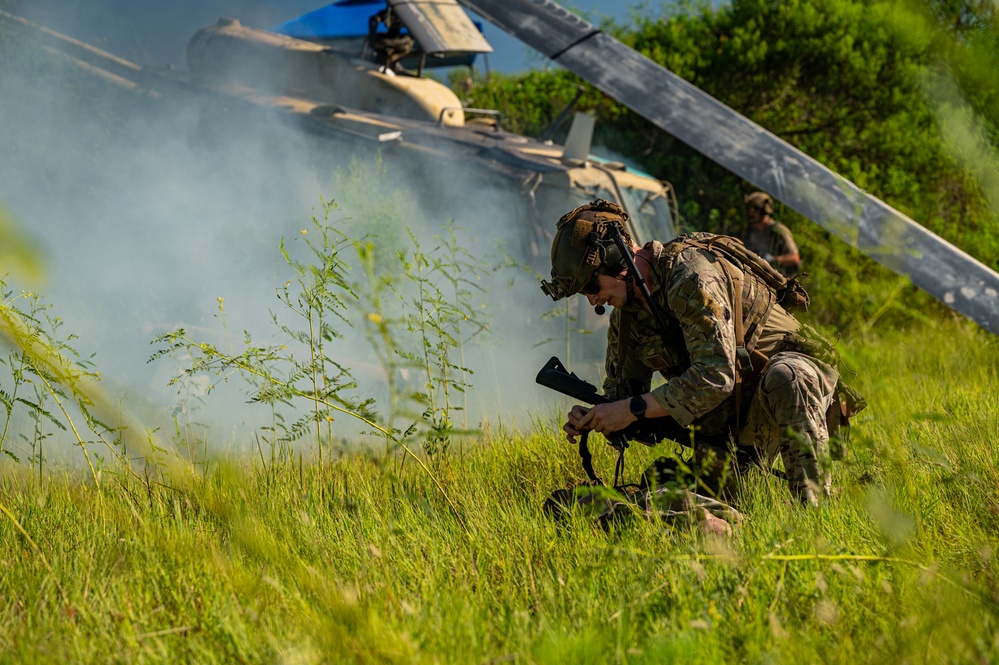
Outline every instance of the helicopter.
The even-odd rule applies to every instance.
[[[550,246],[554,223],[564,212],[598,197],[617,203],[630,213],[631,230],[637,238],[670,237],[676,232],[677,202],[670,184],[614,160],[602,159],[590,154],[595,121],[587,114],[575,114],[563,146],[551,140],[570,117],[578,95],[539,139],[503,131],[501,115],[496,110],[465,108],[450,88],[426,74],[428,69],[471,64],[476,56],[493,50],[456,0],[436,0],[432,3],[391,0],[341,0],[269,29],[250,27],[231,17],[195,32],[186,49],[187,70],[139,65],[28,20],[0,10],[0,21],[22,31],[99,83],[147,99],[185,98],[211,101],[203,123],[212,131],[223,130],[231,113],[272,114],[344,154],[376,153],[407,170],[425,209],[449,212],[448,180],[456,167],[464,178],[513,194],[505,212],[520,224],[518,257],[539,268]]]
[[[464,108],[448,88],[423,74],[437,63],[466,63],[491,49],[461,6],[501,28],[735,174],[763,190],[992,333],[999,334],[999,274],[784,141],[551,0],[343,0],[266,31],[226,19],[195,34],[188,48],[188,71],[141,67],[3,12],[0,19],[36,31],[38,37],[95,76],[143,95],[183,92],[211,95],[252,108],[278,111],[312,134],[373,146],[401,162],[412,162],[419,175],[435,174],[458,161],[464,171],[480,173],[484,182],[506,182],[517,195],[514,216],[526,222],[520,235],[522,253],[539,265],[551,238],[551,220],[584,201],[599,197],[620,203],[630,214],[636,238],[672,237],[676,229],[676,199],[669,184],[615,162],[605,162],[590,155],[594,120],[578,113],[563,147],[551,143],[554,130],[569,117],[571,103],[539,140],[504,132],[500,115],[492,110]],[[344,25],[347,10],[362,27],[330,33],[319,29],[323,25]],[[419,191],[431,200],[438,195],[430,182]]]

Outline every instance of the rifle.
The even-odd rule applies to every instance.
[[[679,425],[671,416],[637,421],[625,429],[606,435],[611,446],[620,451],[628,447],[628,442],[633,440],[652,447],[667,438],[682,444],[690,445],[690,430]],[[558,358],[553,356],[542,368],[536,378],[536,382],[541,385],[590,405],[609,403],[613,401],[598,393],[595,386],[568,371]]]
[[[665,439],[694,449],[694,436],[690,429],[682,426],[673,418],[667,416],[640,420],[622,430],[605,435],[610,445],[619,451],[617,477],[623,470],[623,455],[631,440],[653,447]],[[598,393],[595,386],[568,371],[560,360],[553,356],[541,369],[536,378],[536,383],[590,405],[604,404],[613,401]],[[743,466],[751,464],[764,468],[755,449],[744,444],[732,443],[725,435],[707,437],[701,436],[696,439],[699,446],[712,449],[722,457],[733,454],[738,465]],[[583,432],[580,442],[580,453],[584,468],[591,480],[599,482],[593,472],[591,458],[587,442],[587,432]]]

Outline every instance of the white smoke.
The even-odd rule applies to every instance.
[[[0,72],[0,199],[43,249],[50,270],[46,296],[84,357],[92,354],[110,389],[119,388],[152,425],[169,430],[170,410],[177,402],[176,390],[166,385],[180,367],[166,359],[147,365],[152,336],[182,327],[213,343],[225,345],[217,300],[224,297],[227,329],[237,347],[247,329],[258,342],[278,342],[269,312],[281,310],[274,291],[292,275],[277,250],[280,238],[295,239],[323,198],[337,200],[357,237],[376,232],[386,246],[385,227],[371,224],[387,201],[399,201],[406,209],[402,225],[411,227],[427,248],[450,216],[471,240],[470,250],[485,261],[498,262],[499,246],[523,261],[523,223],[517,212],[521,194],[462,171],[459,154],[450,168],[400,168],[387,152],[381,164],[376,154],[305,134],[271,113],[242,113],[219,101],[181,98],[140,99],[91,82],[78,71],[68,68],[40,79]],[[553,306],[524,272],[510,285],[516,271],[495,271],[486,282],[486,311],[493,317],[490,333],[469,345],[466,360],[476,371],[469,401],[471,426],[483,420],[522,424],[550,396],[534,386],[533,376],[548,356],[563,351],[558,324],[545,328],[538,316]],[[245,3],[156,3],[161,16],[156,34],[137,28],[150,20],[137,8],[149,5],[106,1],[70,11],[52,11],[56,3],[25,2],[26,15],[76,37],[103,37],[102,46],[173,61],[195,29],[226,13],[248,17],[247,24],[269,25],[315,7],[308,3],[283,3],[279,17]],[[196,419],[210,426],[213,443],[237,442],[271,415],[258,405],[244,406],[246,387],[237,383],[208,397]],[[343,356],[356,362],[362,394],[382,395],[372,356],[356,333],[343,344]],[[396,227],[396,245],[407,246],[404,229]],[[548,337],[555,341],[537,348],[537,342]]]

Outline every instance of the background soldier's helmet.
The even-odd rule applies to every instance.
[[[559,219],[551,251],[552,281],[542,280],[541,287],[542,291],[556,301],[579,292],[586,287],[597,273],[617,274],[624,268],[622,256],[613,239],[613,228],[619,230],[626,246],[630,248],[633,242],[626,226],[628,215],[621,207],[613,203],[599,199],[573,210]]]
[[[744,199],[744,205],[748,208],[754,208],[761,211],[768,216],[774,214],[774,204],[772,198],[768,194],[758,191],[747,195]]]

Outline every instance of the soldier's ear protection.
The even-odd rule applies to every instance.
[[[588,244],[592,247],[596,247],[599,251],[602,265],[605,266],[606,274],[617,275],[624,267],[624,260],[619,248],[614,241],[613,234],[619,232],[612,223],[607,223],[603,233],[596,231],[591,232],[587,237]]]
[[[599,225],[597,229],[588,235],[587,240],[590,247],[597,247],[600,253],[601,263],[605,266],[606,274],[618,274],[625,269],[625,262],[618,245],[615,241],[615,236],[620,236],[625,239],[625,245],[630,244],[630,239],[622,233],[630,215],[621,206],[603,199],[596,199],[587,206],[588,209],[608,213],[620,219],[620,226],[608,220]]]
[[[598,198],[567,213],[558,222],[552,248],[552,280],[541,280],[541,290],[555,301],[582,291],[583,287],[592,292],[596,275],[601,273],[617,275],[626,269],[626,258],[623,252],[629,251],[631,240],[625,225],[629,214],[616,204]],[[562,264],[560,269],[566,274],[559,273],[558,256],[560,250],[577,256],[572,266]],[[584,221],[587,226],[580,226],[581,213],[590,213]],[[578,283],[585,279],[585,286]],[[575,227],[568,226],[575,221]],[[567,232],[572,236],[563,236]]]

